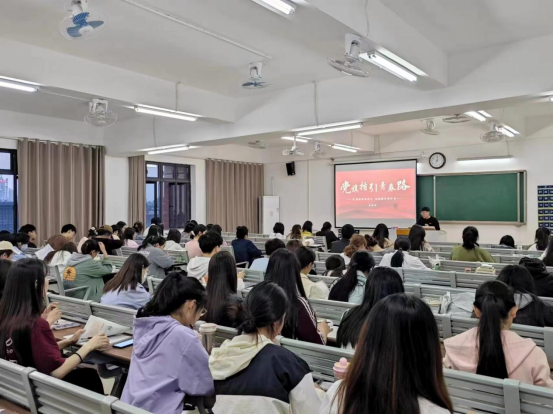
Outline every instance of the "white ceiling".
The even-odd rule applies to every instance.
[[[553,2],[549,0],[410,0],[380,0],[384,4],[437,46],[450,53],[468,49],[479,49],[485,47],[553,33],[553,26],[550,19],[553,14]]]
[[[326,58],[336,52],[342,53],[344,36],[348,28],[315,8],[299,5],[292,21],[284,18],[249,0],[209,0],[193,1],[171,0],[139,0],[144,4],[152,6],[231,38],[273,58],[267,59],[130,5],[119,0],[90,0],[90,10],[96,9],[108,16],[108,24],[101,34],[84,42],[67,40],[59,34],[58,24],[67,14],[63,6],[66,0],[3,0],[0,18],[0,36],[69,54],[113,66],[231,96],[247,96],[260,91],[245,91],[239,86],[249,78],[248,63],[264,59],[263,78],[270,83],[270,89],[286,88],[310,82],[344,76],[326,64]]]

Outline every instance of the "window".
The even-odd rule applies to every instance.
[[[16,232],[18,228],[18,219],[17,214],[18,210],[17,199],[17,154],[15,150],[8,150],[0,149],[0,230],[7,230],[11,232]]]
[[[191,197],[190,166],[173,164],[148,162],[146,176],[146,217],[147,225],[149,225],[153,217],[159,217],[166,228],[184,228],[185,224],[191,219]]]

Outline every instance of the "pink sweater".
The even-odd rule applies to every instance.
[[[507,330],[502,330],[502,340],[508,374],[510,379],[514,379],[523,383],[546,387],[553,388],[553,382],[550,377],[550,370],[547,358],[544,351],[538,347],[532,340],[523,338],[514,332]],[[477,328],[473,328],[461,334],[444,341],[446,353],[444,360],[444,367],[467,372],[476,373],[478,361],[478,345]]]

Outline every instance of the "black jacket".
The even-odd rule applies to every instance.
[[[518,308],[517,314],[512,323],[540,327],[553,327],[553,308],[536,297],[529,294],[525,294],[515,293],[515,301]]]
[[[436,231],[441,229],[440,228],[439,222],[435,217],[431,216],[427,219],[424,219],[421,215],[418,219],[416,224],[425,227],[425,226],[434,227]]]
[[[531,274],[534,280],[535,285],[536,289],[535,294],[540,297],[553,297],[553,275],[548,272],[544,262],[537,258],[529,258],[525,257],[520,260],[520,265],[526,268]]]
[[[324,231],[320,231],[316,233],[316,236],[324,236],[326,239],[328,249],[329,248],[331,248],[333,242],[338,241],[338,238],[332,230],[326,230]]]
[[[347,239],[343,238],[341,239],[336,241],[332,243],[332,246],[330,252],[333,253],[342,253],[346,247],[350,244],[350,239]]]

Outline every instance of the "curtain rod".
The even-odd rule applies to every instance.
[[[39,138],[17,137],[10,137],[0,136],[0,139],[5,139],[17,141],[22,141],[26,139],[30,141],[32,141],[42,143],[47,143],[49,142],[56,145],[60,144],[70,146],[68,145],[79,146],[94,148],[97,148],[104,147],[104,146],[89,144],[80,143],[66,142],[50,140],[38,139]]]
[[[263,165],[263,163],[256,163],[248,162],[236,161],[220,159],[208,158],[204,160],[217,161],[218,161],[230,163],[240,164],[259,165]]]

